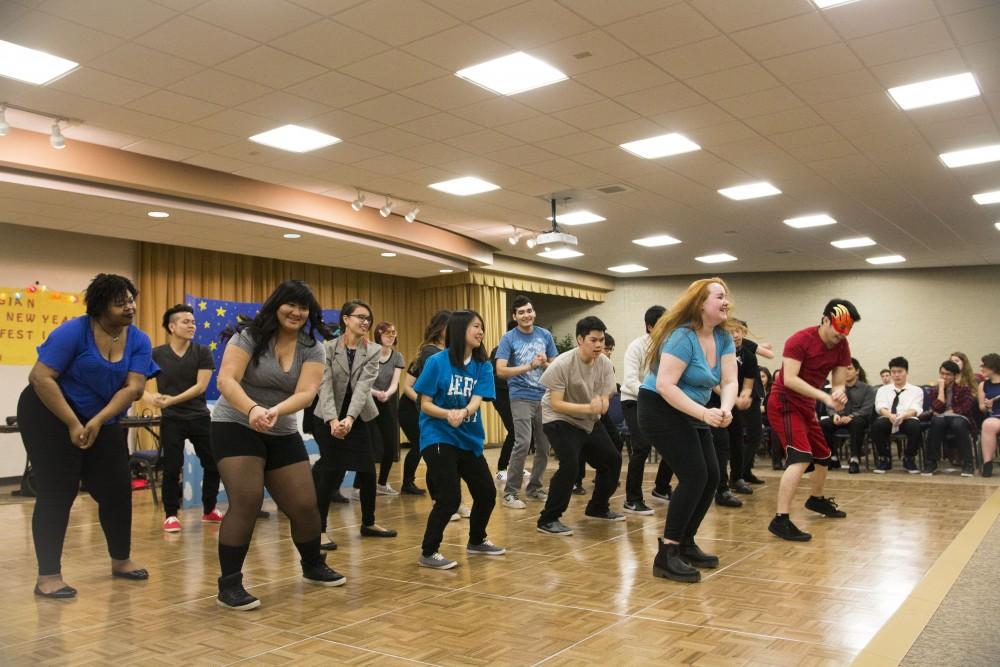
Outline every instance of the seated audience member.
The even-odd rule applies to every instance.
[[[903,357],[894,357],[889,363],[892,382],[879,388],[876,393],[875,404],[876,417],[870,429],[870,434],[877,453],[876,473],[883,474],[891,470],[890,435],[902,432],[907,438],[907,444],[904,451],[903,468],[912,474],[920,473],[914,458],[919,450],[921,442],[921,430],[918,417],[923,407],[923,390],[907,381],[908,371],[908,361]]]
[[[941,454],[945,437],[950,434],[954,437],[962,460],[962,476],[971,477],[974,469],[971,437],[973,400],[970,389],[956,380],[962,371],[958,364],[949,359],[941,364],[939,371],[939,378],[936,388],[932,388],[932,395],[930,428],[926,445],[924,475],[933,475],[937,470],[937,462]]]
[[[955,380],[958,384],[965,386],[970,389],[974,397],[977,387],[977,383],[972,365],[967,355],[959,350],[949,355],[949,359],[957,365],[960,371]]]
[[[859,464],[862,444],[872,419],[876,390],[866,382],[865,372],[856,358],[852,358],[847,374],[845,388],[847,396],[847,404],[840,412],[824,406],[828,415],[820,421],[827,442],[832,452],[836,452],[834,435],[838,429],[847,431],[850,435],[851,455],[849,465],[849,474],[856,474],[860,472]]]
[[[886,386],[892,382],[890,369],[884,367],[880,372],[881,384]]]
[[[1000,354],[991,353],[982,357],[981,374],[986,378],[978,385],[978,403],[980,411],[985,417],[981,429],[981,444],[983,455],[983,477],[991,477],[993,469],[993,459],[996,451],[1000,429]]]

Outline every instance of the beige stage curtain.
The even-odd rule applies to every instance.
[[[465,273],[452,274],[421,280],[421,287],[463,285],[467,284],[521,292],[561,296],[597,302],[604,302],[606,293],[600,289],[588,288],[547,280],[500,274],[474,270]]]

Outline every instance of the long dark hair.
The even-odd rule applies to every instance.
[[[764,389],[765,393],[769,393],[773,382],[773,376],[771,371],[767,367],[760,366],[759,370],[765,374],[767,379],[766,384],[764,384]]]
[[[289,280],[280,284],[270,295],[252,321],[242,326],[237,324],[237,332],[245,327],[254,342],[254,348],[250,359],[254,365],[258,364],[260,355],[267,350],[270,342],[280,327],[276,314],[279,307],[285,304],[292,303],[307,307],[309,312],[307,324],[303,328],[308,335],[303,343],[309,347],[316,345],[316,333],[325,336],[328,332],[322,321],[322,312],[319,304],[308,285],[301,280]]]
[[[858,373],[858,379],[863,383],[868,384],[867,375],[860,362],[857,358],[852,357],[851,359],[852,365]]]
[[[432,317],[424,331],[423,341],[421,343],[420,348],[430,345],[436,346],[442,335],[446,330],[449,320],[452,315],[452,311],[443,309],[436,312]]]
[[[485,323],[481,315],[471,309],[453,312],[447,323],[445,343],[451,363],[456,367],[465,368],[465,354],[470,353],[473,360],[481,362],[487,361],[488,357],[482,343],[471,351],[466,349],[466,331],[474,319],[478,318],[483,325],[485,333]]]

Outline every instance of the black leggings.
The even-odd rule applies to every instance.
[[[507,389],[497,388],[496,397],[493,404],[499,415],[502,423],[506,431],[506,435],[501,450],[497,466],[498,471],[502,471],[507,469],[515,439],[514,426],[510,403],[509,393]]]
[[[716,492],[721,493],[729,489],[730,483],[729,477],[727,469],[729,465],[731,455],[738,445],[734,447],[731,442],[731,433],[728,428],[710,428],[711,439],[719,471],[719,479]]]
[[[399,458],[399,437],[398,396],[392,396],[385,402],[375,402],[380,413],[372,423],[372,436],[380,438],[382,447],[382,457],[379,465],[378,484],[383,486],[387,484],[392,465]]]
[[[428,469],[428,481],[432,481],[435,489],[434,504],[428,518],[422,545],[422,554],[428,557],[439,550],[444,530],[457,510],[461,500],[460,478],[465,481],[473,498],[473,502],[469,519],[469,544],[480,544],[487,538],[486,527],[496,502],[496,491],[488,464],[483,456],[446,444],[435,444],[425,448],[422,453]]]
[[[112,559],[127,560],[130,556],[132,506],[128,452],[124,430],[117,424],[102,426],[92,446],[84,451],[71,443],[68,429],[42,402],[30,385],[21,393],[17,408],[17,413],[22,439],[33,469],[37,496],[32,519],[32,530],[39,576],[61,574],[61,558],[71,507],[77,495],[82,481],[93,499],[98,503],[99,519]]]
[[[215,510],[220,481],[218,470],[212,454],[210,435],[211,421],[209,415],[188,420],[162,417],[160,432],[163,454],[163,474],[162,493],[165,517],[176,516],[182,506],[181,476],[184,460],[185,440],[190,440],[203,468],[202,491],[202,504],[205,515]]]
[[[754,460],[762,439],[763,430],[762,415],[760,409],[760,400],[755,398],[751,403],[750,407],[744,410],[734,410],[734,424],[738,422],[737,431],[740,435],[740,442],[742,442],[742,465],[739,469],[733,467],[735,477],[738,470],[740,474],[737,478],[745,480],[751,476]],[[734,438],[731,434],[731,443]]]
[[[356,446],[371,447],[368,433],[369,425],[362,421],[355,423],[347,437],[339,441],[331,435],[329,425],[317,417],[314,422],[313,434],[320,452],[320,457],[313,466],[312,472],[320,517],[321,531],[326,532],[331,493],[337,490],[345,475],[346,470],[338,460],[337,448],[352,445]],[[355,471],[356,485],[360,492],[363,525],[372,526],[375,522],[375,513],[376,479],[373,461],[369,463],[365,469]]]
[[[664,529],[664,539],[684,544],[692,542],[704,517],[712,503],[720,478],[719,467],[710,432],[707,426],[674,408],[656,393],[640,389],[638,400],[638,418],[642,432],[669,463],[677,477],[678,482],[671,496]]]
[[[420,451],[419,411],[415,402],[404,395],[400,398],[398,414],[399,423],[409,443],[409,450],[404,460],[402,481],[403,485],[415,482],[416,471],[419,465],[421,456]]]

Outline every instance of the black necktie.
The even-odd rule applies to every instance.
[[[897,391],[895,389],[895,396],[892,403],[890,411],[893,415],[897,412],[900,396],[905,390],[905,388]]]

